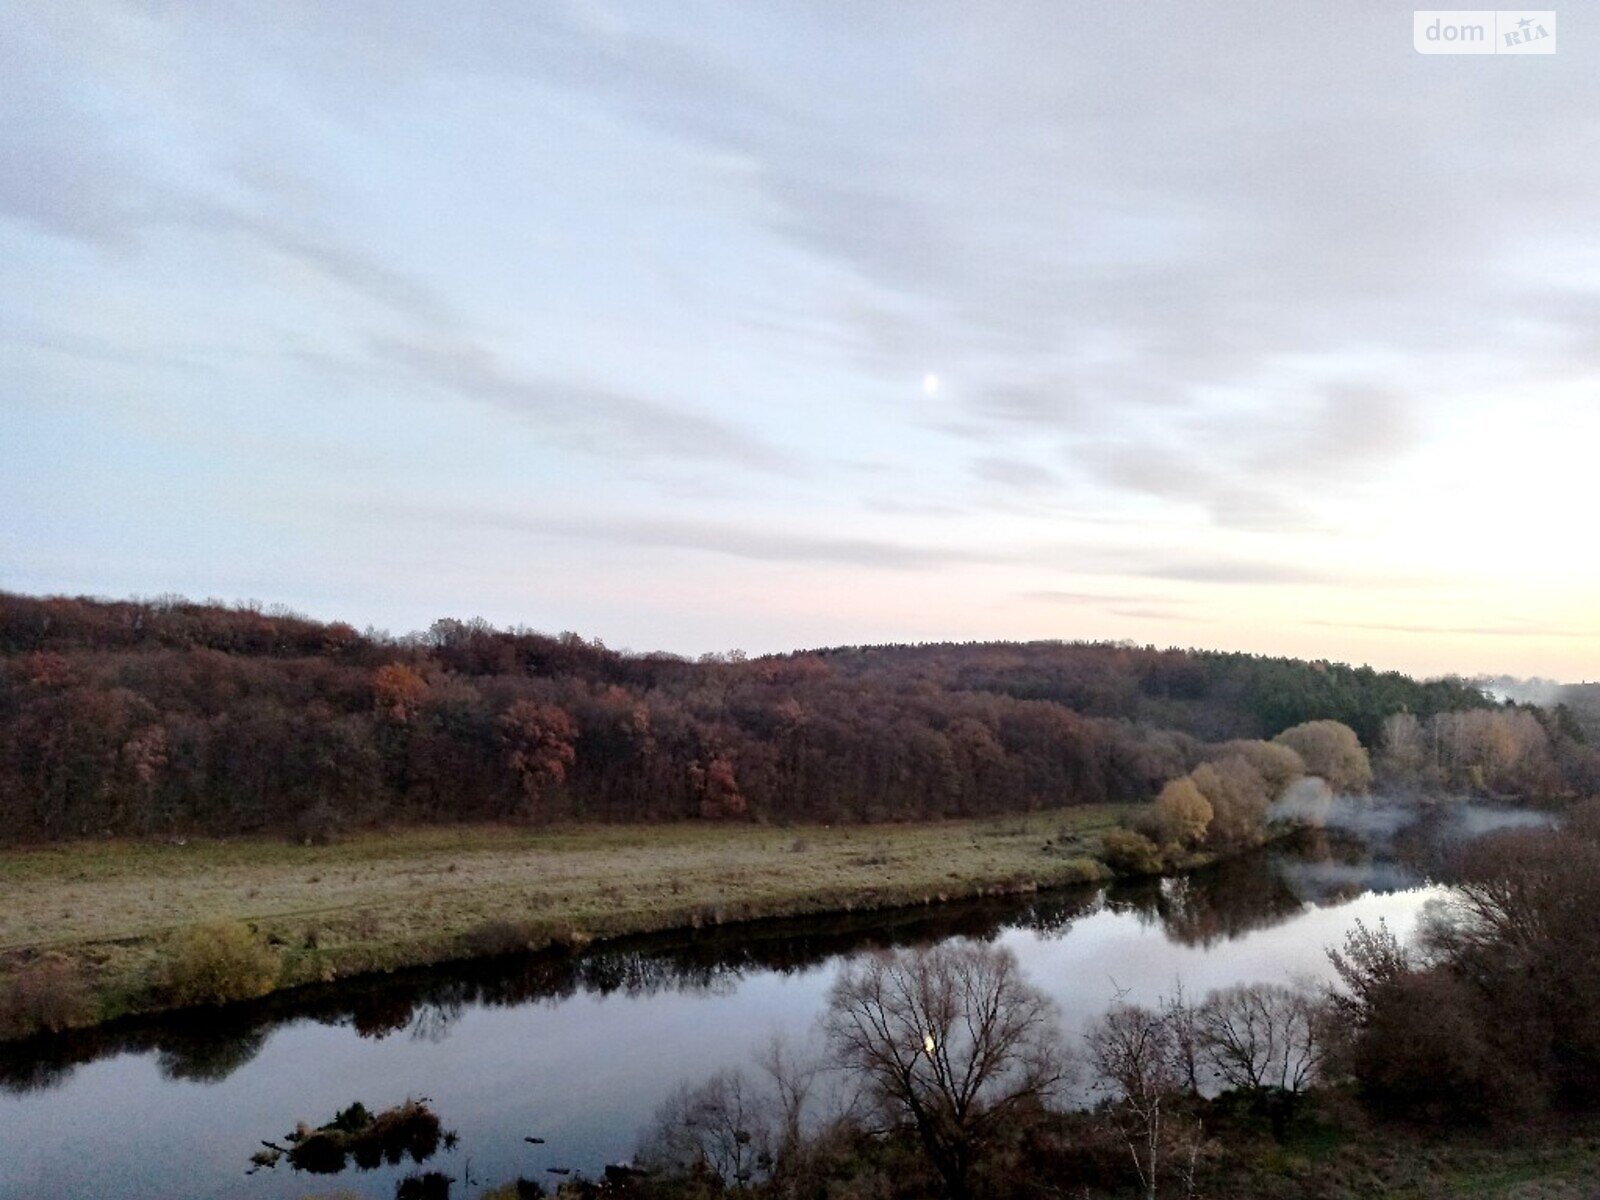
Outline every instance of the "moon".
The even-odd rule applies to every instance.
[[[932,396],[936,394],[938,390],[940,381],[938,376],[933,373],[928,373],[924,375],[923,384],[923,391],[925,395]]]

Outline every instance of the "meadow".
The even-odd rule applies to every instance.
[[[359,833],[333,844],[305,846],[272,839],[201,839],[167,842],[107,841],[0,851],[0,991],[46,962],[88,995],[64,1024],[82,1024],[170,1006],[166,977],[173,949],[192,930],[225,922],[244,925],[275,955],[277,988],[363,973],[558,945],[571,947],[618,935],[770,917],[863,910],[1061,886],[1105,878],[1099,840],[1129,810],[1118,806],[1093,806],[1002,818],[869,826],[708,824],[528,827],[486,824]],[[26,1033],[29,1020],[13,1003],[8,1034]]]

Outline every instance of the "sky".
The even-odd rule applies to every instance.
[[[580,633],[619,648],[699,651],[949,639],[1114,639],[1326,658],[1405,670],[1600,679],[1600,579],[1593,472],[1600,424],[1600,89],[1595,13],[1563,10],[1556,55],[1418,55],[1410,10],[1391,3],[880,3],[163,2],[0,1],[0,590],[253,600],[402,633],[447,615]]]

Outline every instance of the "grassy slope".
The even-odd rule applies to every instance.
[[[1241,1200],[1359,1200],[1379,1196],[1399,1200],[1590,1200],[1600,1193],[1600,1123],[1588,1118],[1565,1122],[1552,1120],[1492,1129],[1442,1131],[1413,1129],[1397,1124],[1367,1125],[1359,1120],[1352,1126],[1303,1129],[1286,1144],[1240,1155],[1245,1160],[1234,1173],[1225,1173],[1225,1191]]]
[[[63,953],[87,973],[104,1018],[157,1005],[162,961],[174,933],[220,917],[248,921],[282,949],[282,986],[373,970],[447,960],[503,944],[508,922],[528,945],[741,919],[876,907],[1072,883],[1102,877],[1097,838],[1123,810],[1099,806],[974,822],[903,825],[776,828],[746,825],[588,826],[545,830],[478,826],[434,828],[359,836],[330,847],[301,847],[270,840],[196,841],[187,844],[85,843],[0,853],[0,980],[40,952]],[[497,938],[481,936],[490,923],[502,923]]]

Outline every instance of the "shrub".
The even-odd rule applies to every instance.
[[[59,955],[45,954],[24,965],[10,976],[0,988],[0,1029],[21,1035],[45,1031],[53,1032],[87,1022],[94,1014],[94,1004],[77,966]]]
[[[1485,1014],[1469,988],[1443,971],[1405,973],[1376,993],[1364,1028],[1360,1029],[1349,1052],[1350,1067],[1364,1100],[1376,1111],[1418,1119],[1460,1121],[1523,1113],[1537,1104],[1539,1087],[1527,1068],[1496,1046]]]
[[[467,953],[474,957],[497,957],[523,954],[545,943],[546,939],[540,930],[530,922],[505,919],[489,919],[462,935],[462,942]]]
[[[1331,720],[1318,720],[1297,725],[1280,733],[1274,741],[1295,751],[1303,761],[1307,772],[1324,778],[1335,791],[1345,793],[1363,793],[1367,791],[1373,778],[1369,757],[1354,731],[1339,722]]]
[[[295,1169],[315,1174],[333,1174],[344,1170],[352,1157],[360,1170],[372,1170],[383,1164],[397,1165],[407,1157],[419,1165],[433,1156],[443,1142],[447,1148],[455,1144],[455,1135],[444,1132],[437,1116],[422,1102],[410,1100],[374,1115],[359,1101],[337,1114],[332,1121],[314,1129],[301,1122],[286,1138],[288,1161]],[[257,1155],[259,1165],[272,1165],[277,1159]]]
[[[1108,831],[1102,839],[1102,856],[1107,865],[1118,874],[1159,874],[1166,865],[1162,854],[1154,842],[1144,835],[1129,829],[1115,828]]]
[[[270,991],[278,977],[279,963],[277,954],[264,944],[248,926],[236,921],[220,921],[196,927],[181,937],[174,948],[168,967],[167,983],[171,999],[180,1004],[214,1004],[253,998]]]
[[[1232,755],[1217,761],[1202,763],[1189,777],[1212,807],[1212,818],[1207,831],[1207,844],[1223,848],[1253,844],[1260,839],[1271,803],[1266,782],[1246,758]]]
[[[407,1155],[418,1165],[433,1156],[446,1136],[438,1118],[425,1103],[408,1099],[402,1104],[376,1114],[365,1127],[357,1127],[347,1134],[349,1149],[357,1165],[363,1169],[374,1169],[382,1162],[397,1164]]]
[[[1123,827],[1149,839],[1159,847],[1177,846],[1178,838],[1159,807],[1154,804],[1124,820]]]
[[[879,842],[874,844],[867,853],[857,857],[854,861],[857,865],[872,866],[886,866],[890,859],[890,852],[888,847],[885,843]]]
[[[1270,798],[1277,799],[1293,783],[1306,774],[1306,764],[1296,750],[1283,743],[1241,739],[1225,743],[1216,754],[1207,755],[1212,761],[1235,756],[1243,758],[1261,777],[1267,786]]]
[[[299,815],[293,822],[291,829],[291,839],[305,846],[328,846],[338,841],[344,826],[344,815],[327,801],[320,801]]]
[[[1157,821],[1162,833],[1161,841],[1179,845],[1192,845],[1204,839],[1213,818],[1213,807],[1191,778],[1186,776],[1168,782],[1163,788],[1156,802]]]

